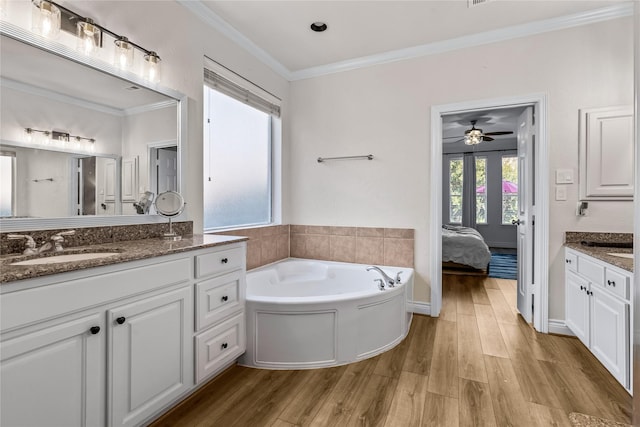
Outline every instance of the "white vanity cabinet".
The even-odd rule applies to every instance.
[[[135,426],[145,424],[196,389],[196,365],[201,379],[210,378],[244,352],[244,285],[246,244],[242,242],[176,254],[2,284],[0,300],[0,426]],[[195,312],[209,314],[197,327]],[[207,296],[205,305],[198,294]]]
[[[631,353],[630,318],[631,314],[630,287],[632,274],[609,264],[582,253],[566,248],[565,253],[566,295],[566,324],[596,357],[627,390],[631,389],[630,367]]]

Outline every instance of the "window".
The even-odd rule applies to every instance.
[[[463,158],[449,159],[449,222],[453,223],[462,224],[463,186]]]
[[[513,220],[518,220],[518,160],[517,156],[502,156],[502,224],[511,224]]]
[[[11,217],[15,215],[15,171],[15,153],[11,152],[0,152],[0,217]]]
[[[487,186],[486,175],[487,157],[475,157],[475,163],[476,207],[476,224],[487,224]]]
[[[204,109],[204,134],[203,165],[204,169],[203,203],[204,207],[203,224],[206,230],[268,224],[272,222],[272,146],[275,125],[279,128],[279,107],[242,86],[254,89],[251,83],[242,80],[243,86],[205,68]]]

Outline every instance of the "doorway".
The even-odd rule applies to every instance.
[[[178,191],[177,185],[178,165],[178,153],[175,141],[155,144],[149,144],[148,148],[149,154],[149,171],[150,175],[149,180],[151,190],[156,196],[161,193],[168,191]]]
[[[441,224],[443,224],[443,116],[466,113],[478,113],[486,110],[519,108],[536,112],[535,116],[530,115],[531,128],[536,131],[522,137],[535,138],[535,142],[526,145],[528,151],[522,151],[523,159],[527,159],[531,169],[523,175],[530,188],[529,192],[519,192],[519,202],[531,208],[518,212],[518,218],[514,220],[518,225],[518,241],[531,250],[518,249],[525,254],[522,258],[531,261],[518,267],[523,275],[521,288],[526,298],[522,301],[518,296],[519,306],[526,318],[527,307],[534,314],[530,318],[536,330],[548,333],[548,267],[548,218],[546,198],[548,194],[547,139],[546,130],[547,102],[545,94],[530,95],[508,98],[463,102],[432,107],[432,156],[431,161],[432,175],[431,198],[431,247],[432,259],[431,301],[430,310],[432,316],[438,316],[442,305],[442,267]],[[530,201],[522,200],[522,194],[530,194]],[[534,200],[538,201],[536,206],[531,205]],[[518,165],[523,168],[519,157]],[[534,229],[534,218],[537,222]]]

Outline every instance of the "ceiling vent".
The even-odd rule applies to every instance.
[[[489,2],[491,0],[467,0],[468,2],[468,8],[469,8],[480,5],[481,4]]]

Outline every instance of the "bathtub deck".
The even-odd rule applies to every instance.
[[[571,426],[568,416],[572,411],[630,424],[631,398],[577,339],[536,333],[515,312],[515,281],[473,276],[443,275],[443,309],[439,319],[415,315],[408,338],[393,350],[368,360],[345,366],[307,371],[268,371],[234,366],[156,422],[152,426],[272,426],[276,427],[309,426],[457,426],[502,425],[539,426]]]

